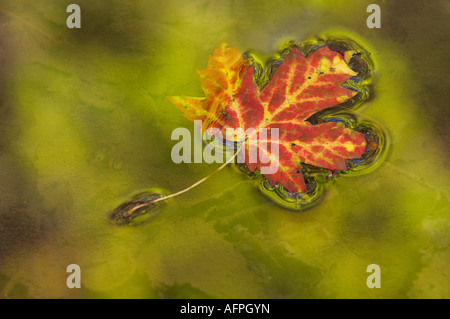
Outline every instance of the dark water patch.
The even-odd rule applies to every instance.
[[[160,211],[161,207],[165,205],[165,201],[152,202],[163,197],[168,193],[158,189],[152,189],[147,191],[138,193],[128,200],[121,204],[110,214],[109,218],[112,223],[119,226],[128,225],[139,225],[143,223]]]

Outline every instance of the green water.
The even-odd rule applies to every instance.
[[[449,7],[444,0],[430,4],[401,1],[276,1],[264,3],[257,1],[76,1],[82,9],[82,29],[67,29],[67,2],[44,0],[30,2],[5,0],[0,7],[0,298],[324,298],[449,298],[450,228],[449,159],[449,94],[447,90]],[[286,39],[300,41],[322,34],[347,35],[371,52],[374,65],[371,99],[358,109],[358,117],[375,122],[389,133],[389,152],[384,162],[369,174],[340,178],[326,186],[323,202],[302,214],[280,208],[262,195],[253,181],[230,166],[190,192],[168,201],[166,206],[146,223],[135,227],[118,227],[108,223],[108,213],[135,193],[155,186],[174,193],[215,170],[220,164],[173,164],[170,155],[172,130],[178,127],[194,128],[165,97],[169,95],[202,96],[195,70],[205,68],[209,56],[223,40],[243,51],[251,49],[263,60],[272,55]],[[366,28],[366,6],[372,2],[381,4],[382,29]],[[66,288],[66,266],[77,263],[81,268],[81,289]],[[381,289],[369,289],[366,284],[368,264],[381,266]]]

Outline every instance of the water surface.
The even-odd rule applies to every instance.
[[[449,298],[450,195],[449,190],[449,96],[447,91],[449,7],[445,0],[432,3],[382,2],[382,29],[368,29],[365,24],[367,5],[374,1],[274,1],[263,4],[259,1],[128,1],[76,1],[82,9],[82,29],[72,31],[66,27],[66,4],[48,0],[30,1],[2,1],[0,17],[0,298],[333,298]],[[223,40],[242,51],[251,50],[264,60],[276,51],[284,40],[302,41],[323,34],[349,36],[370,51],[375,65],[370,99],[358,112],[359,118],[374,121],[389,133],[389,154],[381,166],[369,174],[341,178],[327,185],[322,203],[302,214],[286,210],[265,199],[253,181],[231,166],[193,190],[171,201],[147,223],[134,227],[117,227],[108,222],[108,213],[136,192],[157,186],[174,193],[215,170],[220,164],[174,164],[170,157],[172,130],[178,127],[194,128],[165,97],[183,94],[194,96],[202,94],[195,70],[205,68],[208,56]],[[82,267],[81,289],[66,288],[66,267],[74,262]],[[375,263],[381,266],[381,289],[366,288],[366,266]]]

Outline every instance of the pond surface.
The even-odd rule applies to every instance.
[[[431,4],[402,1],[380,2],[382,13],[381,29],[368,29],[366,8],[372,1],[275,1],[262,4],[258,1],[95,1],[77,1],[82,10],[82,29],[66,28],[66,4],[47,0],[29,2],[4,0],[0,8],[0,298],[449,298],[450,230],[450,170],[446,164],[450,154],[449,95],[447,87],[449,36],[449,4],[442,0]],[[357,112],[360,119],[373,121],[388,132],[388,154],[381,166],[367,174],[344,176],[327,185],[321,203],[302,213],[286,210],[264,197],[253,180],[230,165],[204,183],[179,197],[168,199],[165,206],[141,225],[121,227],[109,223],[108,216],[116,206],[138,193],[156,187],[171,193],[181,190],[217,169],[221,164],[174,164],[171,159],[171,132],[178,127],[194,127],[165,97],[173,95],[202,96],[196,70],[205,68],[210,55],[222,40],[243,52],[250,49],[263,60],[274,54],[285,40],[302,41],[325,34],[350,37],[370,52],[374,67],[369,99]],[[81,289],[67,289],[67,265],[78,264],[81,269]],[[381,289],[369,289],[366,283],[370,263],[381,267]]]

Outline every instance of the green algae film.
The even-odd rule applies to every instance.
[[[51,39],[8,14],[1,19],[0,91],[3,114],[0,118],[0,288],[1,298],[191,298],[449,298],[449,222],[448,118],[448,96],[444,82],[449,23],[444,5],[406,2],[382,3],[382,29],[367,29],[365,23],[368,1],[337,1],[331,5],[322,1],[249,2],[166,2],[105,3],[77,2],[82,9],[82,28],[74,32],[65,26],[66,4],[48,0],[28,4],[3,0],[2,9],[14,13],[52,37]],[[236,45],[241,52],[250,48],[265,60],[287,39],[302,42],[323,33],[349,37],[369,51],[375,67],[369,84],[370,98],[355,110],[386,130],[388,152],[379,167],[369,173],[329,180],[319,204],[298,215],[263,197],[253,179],[229,166],[200,186],[172,201],[140,227],[116,227],[108,221],[107,214],[137,191],[159,186],[172,194],[215,170],[217,166],[175,164],[170,160],[171,132],[178,127],[192,127],[164,97],[184,92],[196,96],[200,95],[195,69],[202,69],[211,51],[223,40]],[[80,289],[68,289],[66,267],[76,262],[82,270]],[[366,266],[375,263],[381,267],[381,289],[368,289]]]

